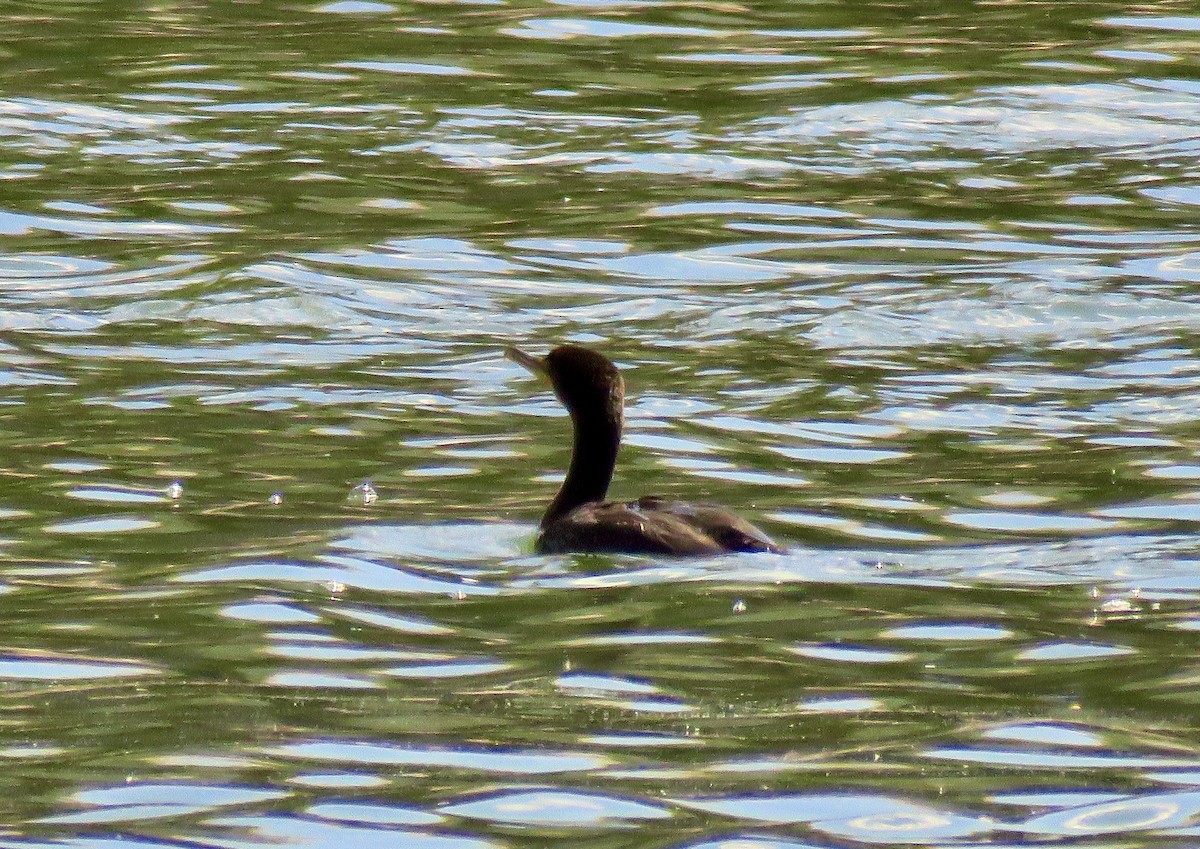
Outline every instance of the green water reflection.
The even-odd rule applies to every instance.
[[[786,847],[861,845],[1187,845],[1200,813],[1196,696],[1199,310],[1197,17],[1177,4],[677,4],[626,2],[27,5],[7,15],[0,117],[0,724],[0,846],[256,846],[279,840],[300,845]],[[627,441],[612,494],[711,499],[737,507],[796,553],[693,561],[532,555],[534,526],[566,463],[567,424],[553,398],[500,356],[509,343],[539,351],[561,340],[595,344],[623,366],[630,389]]]

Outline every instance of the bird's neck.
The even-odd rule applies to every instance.
[[[571,415],[574,431],[574,440],[571,461],[562,486],[541,520],[541,526],[545,527],[582,504],[604,499],[613,475],[622,433],[622,411],[618,408],[599,415],[580,415],[573,411]]]

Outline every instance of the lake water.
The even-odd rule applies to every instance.
[[[327,847],[773,849],[861,846],[1187,846],[1200,840],[1200,16],[1183,3],[671,3],[655,0],[89,4],[40,0],[6,12],[0,109],[0,843],[6,849]],[[613,497],[650,493],[729,504],[792,547],[792,554],[692,559],[533,555],[535,525],[567,462],[569,426],[551,392],[501,355],[508,344],[541,353],[562,340],[595,345],[622,365],[629,388],[628,432]]]

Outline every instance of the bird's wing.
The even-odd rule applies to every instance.
[[[582,505],[555,522],[543,532],[538,545],[544,552],[595,551],[658,553],[683,555],[714,554],[727,550],[703,529],[673,511],[661,511],[638,503],[594,502]]]
[[[785,553],[787,549],[778,545],[759,529],[727,509],[712,504],[682,502],[654,496],[646,496],[633,503],[639,509],[656,514],[670,514],[713,541],[723,550],[728,551]]]

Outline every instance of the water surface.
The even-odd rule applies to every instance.
[[[0,123],[0,750],[5,778],[0,847],[409,846],[449,849],[536,846],[793,849],[858,845],[1187,846],[1200,831],[1200,732],[1196,719],[1200,617],[1200,228],[1199,17],[1174,3],[716,5],[645,0],[414,4],[347,2],[130,6],[35,2],[8,16]],[[627,440],[613,495],[657,494],[730,503],[793,547],[792,555],[697,559],[533,555],[535,525],[564,468],[568,427],[550,392],[501,356],[510,343],[539,352],[564,339],[599,347],[621,364],[631,391]]]

